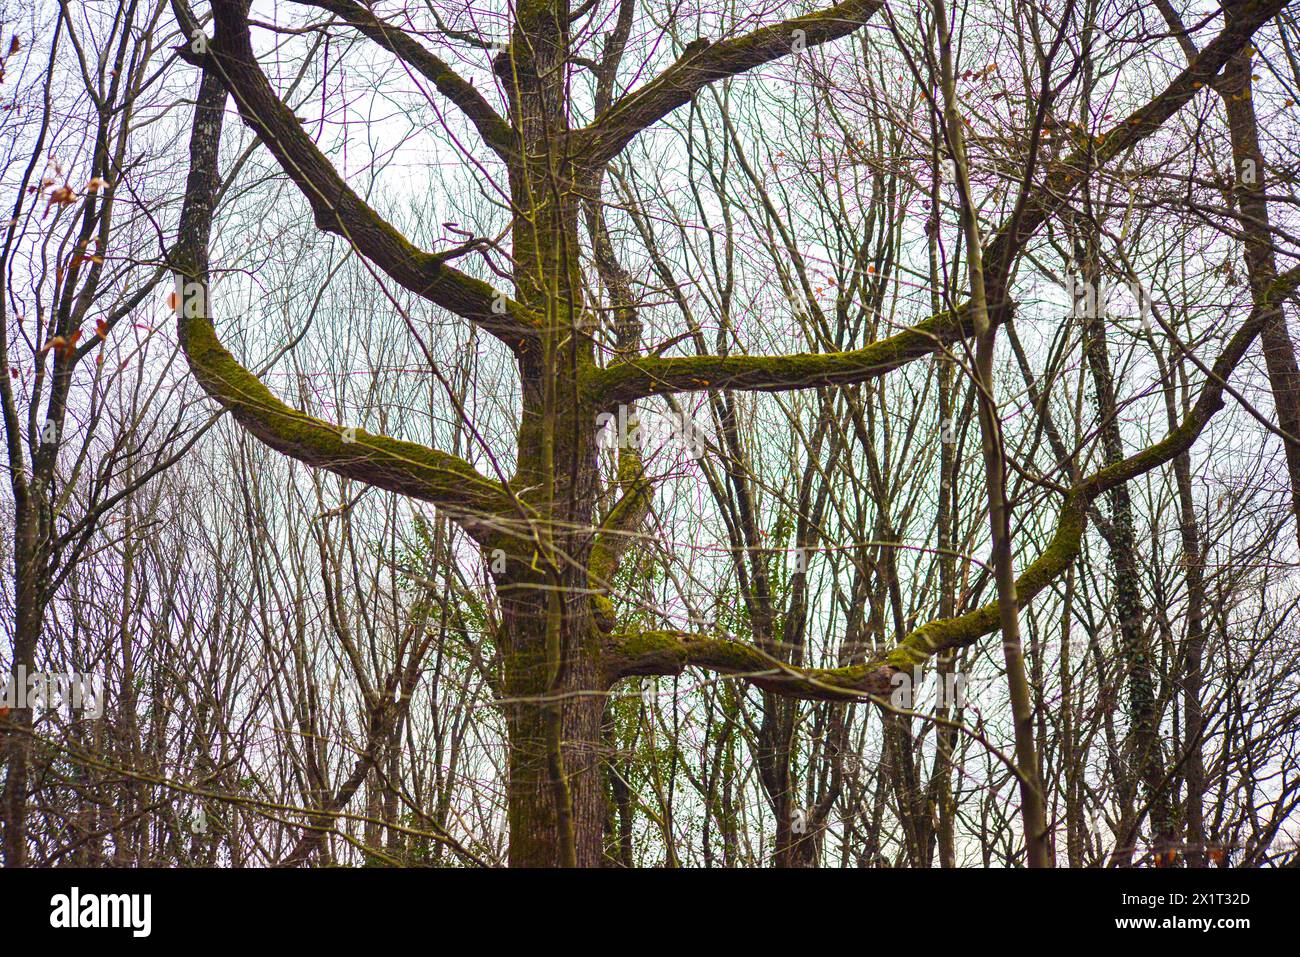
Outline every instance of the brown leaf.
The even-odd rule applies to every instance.
[[[66,182],[64,185],[56,188],[51,192],[44,215],[48,215],[51,208],[56,205],[65,206],[70,205],[76,201],[76,196],[75,192]]]

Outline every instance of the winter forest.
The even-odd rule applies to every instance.
[[[1300,14],[1276,0],[0,0],[0,622],[0,858],[7,867],[1247,868],[1300,864]]]

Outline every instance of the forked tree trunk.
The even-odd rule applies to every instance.
[[[595,410],[569,390],[572,365],[590,360],[590,343],[571,326],[555,330],[571,344],[553,352],[551,375],[530,376],[526,369],[516,486],[527,490],[520,496],[536,517],[520,524],[509,552],[494,570],[502,614],[498,643],[503,665],[509,750],[508,810],[511,866],[600,866],[606,810],[600,764],[603,752],[602,721],[608,684],[601,662],[602,635],[596,624],[587,578],[598,483]],[[547,301],[548,314],[567,313],[569,302]],[[553,234],[555,250],[576,237]]]
[[[522,153],[511,162],[510,185],[515,214],[512,237],[515,296],[545,321],[540,351],[519,358],[522,399],[514,485],[533,516],[520,525],[503,570],[495,575],[503,615],[499,646],[503,659],[509,751],[508,812],[511,866],[600,866],[605,812],[600,764],[605,683],[601,675],[600,642],[588,589],[587,572],[598,480],[595,409],[578,392],[579,373],[595,362],[590,320],[584,301],[578,226],[583,196],[577,184],[597,179],[564,148],[568,131],[565,59],[569,45],[567,9],[563,5],[533,4],[519,7],[510,51],[499,55],[496,65],[510,98]]]

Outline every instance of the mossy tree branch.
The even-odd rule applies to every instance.
[[[839,39],[861,28],[882,5],[882,0],[846,0],[831,7],[760,28],[742,36],[712,44],[702,39],[690,44],[680,58],[653,80],[614,103],[589,126],[573,135],[592,165],[598,165],[616,157],[637,134],[688,102],[702,88],[721,79],[734,76],[802,49]]]
[[[218,339],[208,314],[178,318],[179,339],[192,371],[207,393],[229,410],[239,423],[266,445],[297,460],[370,485],[436,504],[485,546],[501,538],[506,518],[514,513],[512,500],[501,483],[488,479],[461,458],[418,444],[327,422],[285,404],[231,355]],[[188,298],[181,307],[190,307]]]
[[[959,616],[932,621],[909,632],[890,649],[861,665],[830,669],[794,667],[781,662],[746,643],[673,631],[645,631],[609,636],[605,664],[611,680],[636,675],[678,674],[688,666],[740,677],[769,692],[815,700],[851,700],[889,695],[894,674],[925,665],[933,656],[963,648],[998,630],[1000,607],[996,600]],[[1170,462],[1189,449],[1224,402],[1227,381],[1260,333],[1274,303],[1293,296],[1300,285],[1299,268],[1280,278],[1226,345],[1215,362],[1193,410],[1163,440],[1081,480],[1065,495],[1052,539],[1039,556],[1016,578],[1016,592],[1021,608],[1064,574],[1080,552],[1090,504],[1105,492]]]
[[[895,334],[855,350],[833,353],[810,353],[775,356],[725,356],[639,357],[588,373],[584,385],[596,406],[603,408],[649,396],[715,389],[740,389],[754,391],[783,391],[860,383],[887,373],[973,332],[968,310],[962,309],[932,317]]]
[[[894,335],[855,350],[836,353],[807,353],[776,356],[704,356],[638,357],[601,369],[590,370],[584,386],[600,408],[645,397],[720,388],[775,391],[860,383],[880,376],[974,333],[970,304],[963,304],[948,312],[933,316]],[[1022,195],[1009,219],[994,234],[987,245],[984,274],[991,322],[998,326],[1011,315],[1011,305],[1005,290],[1012,265],[1031,237],[1096,170],[1149,136],[1215,78],[1233,56],[1248,43],[1254,32],[1286,5],[1287,0],[1250,0],[1235,5],[1224,29],[1159,94],[1108,130],[1053,166],[1034,184],[1032,147]]]
[[[213,70],[203,70],[190,144],[190,167],[178,235],[168,260],[178,276],[178,338],[191,370],[206,392],[232,413],[238,423],[270,447],[300,461],[375,486],[436,504],[485,545],[499,538],[500,518],[511,513],[512,501],[502,484],[485,478],[463,459],[416,444],[326,422],[285,404],[233,357],[217,338],[210,315],[208,288],[208,253],[216,194],[219,186],[218,155],[226,93]]]

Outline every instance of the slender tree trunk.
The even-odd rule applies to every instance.
[[[1133,778],[1143,784],[1143,799],[1149,808],[1153,849],[1159,859],[1173,841],[1172,815],[1165,776],[1165,764],[1159,740],[1160,717],[1157,710],[1154,667],[1150,637],[1145,628],[1131,498],[1126,484],[1120,483],[1109,494],[1112,530],[1109,553],[1115,577],[1116,611],[1119,621],[1121,651],[1127,674]],[[1105,332],[1104,279],[1100,269],[1095,230],[1088,228],[1082,261],[1088,302],[1082,317],[1084,350],[1094,384],[1105,463],[1110,466],[1122,460],[1124,453],[1120,434],[1116,393]],[[1133,848],[1116,848],[1121,857],[1129,859]]]
[[[40,479],[32,481],[15,509],[14,570],[16,601],[12,672],[7,678],[18,702],[26,693],[26,687],[19,684],[20,677],[32,674],[36,668],[36,651],[42,628],[41,571],[44,566],[40,545],[42,524],[36,507],[42,498]],[[6,867],[24,867],[27,861],[26,827],[28,807],[27,802],[33,741],[33,712],[30,706],[13,708],[7,718],[5,749],[7,770],[2,798],[4,833],[3,842],[4,862]]]
[[[975,372],[979,394],[979,411],[993,556],[1005,666],[1013,718],[1016,760],[1022,803],[1021,814],[1029,867],[1052,867],[1052,855],[1040,766],[1034,738],[1032,698],[1024,661],[1006,489],[1005,451],[994,391],[993,373],[996,330],[990,322],[990,297],[985,282],[981,235],[971,188],[961,117],[958,112],[952,52],[944,3],[934,0],[933,13],[938,33],[947,138],[957,172],[963,228],[968,246],[968,269],[976,341]],[[1000,308],[1003,289],[994,294]]]
[[[1185,453],[1176,458],[1174,464],[1180,504],[1180,528],[1186,565],[1188,602],[1183,689],[1184,701],[1184,776],[1186,792],[1184,807],[1186,834],[1185,862],[1190,869],[1204,867],[1206,854],[1206,833],[1204,817],[1204,801],[1207,789],[1203,752],[1204,717],[1201,698],[1204,677],[1203,664],[1205,641],[1204,614],[1204,559],[1193,503],[1189,456]]]
[[[1264,305],[1266,317],[1260,336],[1279,426],[1285,436],[1284,443],[1298,542],[1300,538],[1300,370],[1282,306],[1268,303],[1271,287],[1277,275],[1265,185],[1265,169],[1252,97],[1251,56],[1248,46],[1232,57],[1216,85],[1226,109],[1234,163],[1234,187],[1244,239],[1244,254],[1253,300],[1257,306]]]
[[[948,619],[956,615],[957,571],[957,490],[959,474],[957,441],[955,363],[950,356],[940,355],[937,360],[940,431],[940,484],[937,511],[937,533],[939,589],[939,618]],[[956,729],[941,724],[936,729],[937,746],[931,788],[932,801],[937,811],[936,835],[940,867],[956,868],[956,810],[952,787],[952,757],[957,738]],[[937,172],[940,168],[938,125],[931,116],[933,149],[932,166],[936,173],[931,192],[931,206],[935,229],[927,230],[932,314],[942,310],[941,284],[945,278],[940,269],[938,235],[939,185]],[[940,657],[938,672],[941,688],[949,674],[957,674],[955,656],[947,655]],[[943,702],[939,712],[951,720],[957,712],[952,702]]]

